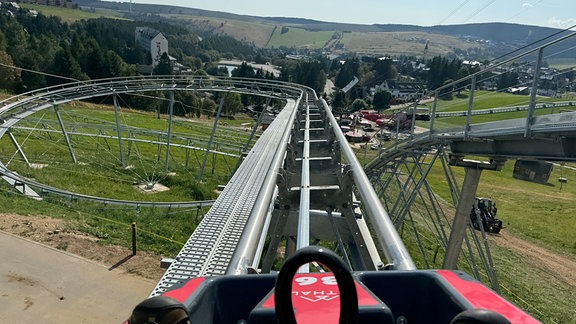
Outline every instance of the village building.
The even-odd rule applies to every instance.
[[[398,103],[414,101],[423,97],[425,92],[423,84],[418,82],[409,82],[394,80],[386,80],[381,84],[370,90],[372,95],[381,90],[387,91],[391,94],[394,101]]]
[[[152,67],[156,67],[160,61],[160,59],[164,53],[168,54],[168,41],[164,35],[160,32],[154,29],[147,27],[136,27],[135,34],[135,39],[136,43],[146,50],[151,55],[152,61]]]

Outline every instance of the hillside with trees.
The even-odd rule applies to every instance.
[[[82,20],[71,23],[64,22],[58,17],[32,13],[28,10],[15,8],[8,4],[2,4],[0,16],[0,88],[11,93],[20,93],[45,87],[74,81],[138,75],[137,65],[151,64],[151,56],[135,42],[135,27],[146,26],[162,32],[169,42],[169,55],[162,55],[159,63],[153,70],[153,74],[164,75],[173,73],[170,56],[188,68],[188,73],[199,75],[213,75],[228,76],[228,71],[216,63],[222,58],[262,62],[274,61],[283,67],[280,79],[307,85],[319,92],[323,91],[326,75],[323,64],[316,60],[298,62],[284,58],[281,52],[260,49],[225,35],[209,35],[202,37],[186,28],[161,22],[121,20],[105,18]],[[177,98],[182,104],[175,107],[175,115],[211,115],[215,108],[214,98],[200,98],[195,94],[179,94]],[[274,79],[274,75],[244,65],[234,71],[233,76]],[[143,97],[130,97],[128,105],[152,111],[166,109]],[[230,101],[230,105],[226,107],[226,113],[233,114],[242,109],[242,105],[233,103],[242,101],[244,105],[263,104],[257,100],[243,96]]]
[[[15,65],[23,70],[9,71],[6,67],[2,70],[5,76],[0,87],[13,92],[21,92],[70,81],[133,75],[137,74],[136,65],[150,63],[150,55],[135,43],[135,28],[144,25],[158,30],[165,34],[170,44],[169,55],[202,74],[205,64],[218,61],[223,55],[242,59],[255,56],[255,49],[251,46],[227,36],[213,36],[202,38],[185,28],[169,24],[103,18],[77,21],[73,23],[65,23],[58,17],[32,14],[28,9],[16,9],[5,3],[0,10],[0,62],[8,66]],[[33,73],[28,71],[38,71],[46,74]],[[169,71],[160,71],[164,74]]]

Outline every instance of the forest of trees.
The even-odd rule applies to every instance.
[[[0,10],[0,88],[10,93],[20,93],[58,84],[84,80],[137,75],[137,64],[151,64],[150,55],[135,43],[135,28],[144,25],[161,31],[169,41],[169,54],[188,66],[197,74],[204,75],[210,72],[215,75],[228,75],[226,68],[218,68],[215,63],[223,56],[238,58],[260,56],[253,47],[226,36],[214,36],[201,39],[189,30],[176,26],[151,22],[137,22],[125,20],[99,19],[82,20],[71,24],[62,22],[59,17],[39,15],[35,16],[25,9],[10,8],[11,15],[3,6]],[[203,116],[212,116],[217,108],[218,95],[213,98],[190,93],[176,93],[175,115]],[[166,112],[168,106],[157,100],[145,97],[132,96],[125,99],[127,105],[151,111]],[[243,108],[243,104],[260,104],[261,100],[244,98],[239,95],[231,95],[226,98],[225,114],[234,114]],[[171,74],[172,70],[168,56],[164,54],[153,73],[161,75]],[[249,69],[254,73],[246,77],[274,78],[271,74],[267,74]],[[168,97],[163,93],[151,94],[157,97]]]
[[[3,64],[16,66],[22,68],[10,85],[1,85],[5,89],[15,92],[22,92],[73,80],[86,80],[92,78],[101,78],[119,76],[136,75],[136,63],[146,63],[147,56],[143,49],[134,46],[134,33],[133,28],[130,34],[130,42],[120,37],[126,28],[122,29],[123,24],[106,24],[104,20],[98,21],[90,20],[69,25],[61,22],[59,18],[40,15],[36,17],[29,14],[24,10],[18,10],[14,16],[0,15],[0,52],[3,58]],[[39,71],[47,74],[39,74],[32,71]]]
[[[59,17],[30,14],[28,10],[11,8],[12,15],[6,14],[8,9],[2,8],[0,14],[0,61],[3,65],[0,87],[12,92],[22,92],[73,80],[82,80],[133,75],[137,74],[136,64],[150,64],[149,54],[142,48],[136,45],[134,33],[136,27],[144,25],[159,30],[167,37],[170,46],[170,55],[202,74],[204,64],[219,60],[223,55],[234,53],[241,56],[255,56],[255,48],[227,36],[214,36],[201,39],[191,31],[174,25],[149,22],[145,23],[125,20],[99,19],[82,20],[71,24],[62,22]],[[13,65],[23,69],[15,71],[7,67]],[[161,68],[157,73],[164,74],[171,72]],[[43,72],[54,76],[42,75],[31,71]]]

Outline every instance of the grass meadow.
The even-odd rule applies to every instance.
[[[76,193],[104,198],[141,201],[175,202],[209,200],[217,198],[216,188],[227,183],[237,164],[237,157],[211,154],[207,157],[202,179],[198,178],[204,159],[204,153],[214,120],[193,120],[178,118],[173,121],[171,146],[168,171],[165,170],[166,138],[160,133],[166,131],[168,125],[166,116],[157,117],[155,113],[123,109],[120,114],[123,138],[133,138],[134,141],[123,140],[124,167],[121,162],[119,145],[116,135],[114,111],[112,107],[80,103],[73,103],[59,107],[60,114],[68,133],[78,163],[74,163],[55,114],[51,109],[39,112],[21,121],[11,131],[27,158],[36,167],[28,167],[7,135],[0,140],[0,161],[14,171],[40,183]],[[102,244],[130,245],[130,224],[136,220],[139,230],[139,248],[165,255],[175,256],[209,208],[173,209],[146,207],[128,207],[91,202],[42,192],[43,201],[39,202],[22,196],[4,181],[0,185],[0,209],[5,213],[44,215],[66,219],[71,228],[97,236]],[[211,149],[237,154],[246,141],[249,134],[246,123],[254,123],[248,116],[238,115],[237,119],[224,121],[227,125],[218,127]],[[170,190],[151,193],[140,190],[136,185],[154,182]],[[188,149],[184,145],[198,148],[200,150]]]
[[[289,31],[283,34],[281,32],[281,28],[277,28],[274,32],[268,44],[268,47],[278,47],[282,46],[298,48],[303,47],[311,48],[315,49],[324,47],[325,44],[330,41],[334,33],[333,31],[311,31],[296,27],[287,27]]]
[[[39,12],[46,16],[55,16],[60,17],[62,21],[70,23],[84,19],[108,18],[119,19],[124,19],[120,13],[116,11],[112,10],[102,9],[100,8],[93,12],[77,9],[72,9],[60,7],[52,6],[48,6],[36,4],[26,3],[21,3],[20,6],[27,9],[35,10]]]

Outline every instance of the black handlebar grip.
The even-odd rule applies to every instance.
[[[292,284],[294,276],[301,265],[314,261],[318,261],[330,269],[334,274],[340,293],[340,311],[339,324],[357,323],[358,313],[358,298],[354,280],[351,273],[340,257],[333,252],[325,248],[317,246],[308,246],[297,251],[289,258],[285,262],[280,271],[276,282],[274,299],[277,318],[281,324],[296,324],[296,318],[293,310],[292,295]]]

